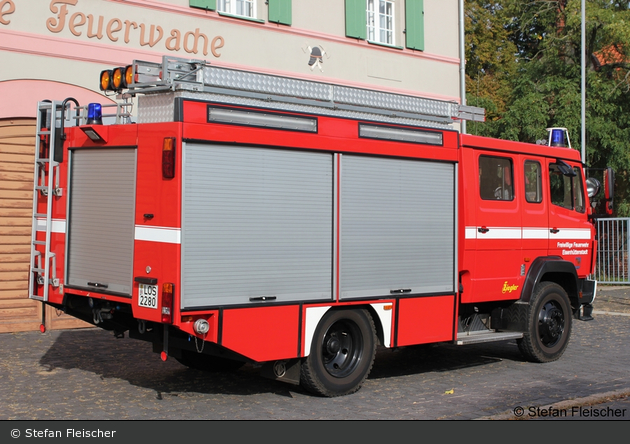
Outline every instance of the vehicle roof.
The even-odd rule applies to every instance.
[[[527,154],[545,157],[558,158],[581,162],[581,156],[578,150],[566,147],[552,147],[545,145],[541,145],[530,143],[512,141],[465,134],[461,134],[461,146],[467,148],[480,148],[484,149],[506,151],[521,154]]]

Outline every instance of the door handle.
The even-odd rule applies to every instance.
[[[479,227],[478,230],[479,233],[487,233],[489,230],[489,228],[488,228],[484,226],[485,227]]]
[[[558,233],[560,230],[556,228],[552,228],[551,230],[550,228],[550,232],[554,234]]]

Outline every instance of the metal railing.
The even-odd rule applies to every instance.
[[[599,283],[606,284],[630,284],[630,245],[628,241],[628,231],[630,223],[630,218],[602,218],[597,220],[597,226],[598,240],[596,264],[594,277]]]

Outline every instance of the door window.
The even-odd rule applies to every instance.
[[[552,204],[571,210],[574,210],[581,213],[585,213],[585,201],[581,177],[581,171],[578,167],[573,168],[573,176],[563,174],[557,164],[550,164],[550,194]]]
[[[532,203],[538,203],[542,202],[542,177],[540,169],[540,163],[533,160],[525,160],[525,201]]]
[[[480,195],[483,200],[505,200],[510,201],[514,199],[513,178],[513,171],[512,160],[508,158],[489,156],[479,156]]]

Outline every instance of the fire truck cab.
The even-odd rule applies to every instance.
[[[358,390],[372,368],[377,346],[392,348],[431,343],[465,344],[515,339],[526,359],[539,362],[558,360],[568,345],[573,318],[589,320],[597,283],[588,279],[594,265],[596,240],[588,194],[599,183],[586,180],[579,153],[569,147],[528,144],[461,134],[450,127],[455,119],[483,120],[483,110],[435,100],[221,68],[200,61],[165,58],[161,64],[137,61],[125,69],[103,71],[101,89],[118,94],[122,102],[109,117],[98,103],[81,106],[73,99],[40,103],[35,174],[30,296],[117,335],[149,341],[164,360],[171,356],[186,366],[207,370],[233,370],[247,363],[260,364],[264,376],[295,383],[320,396],[344,395]],[[130,94],[139,98],[136,123],[128,111]]]

